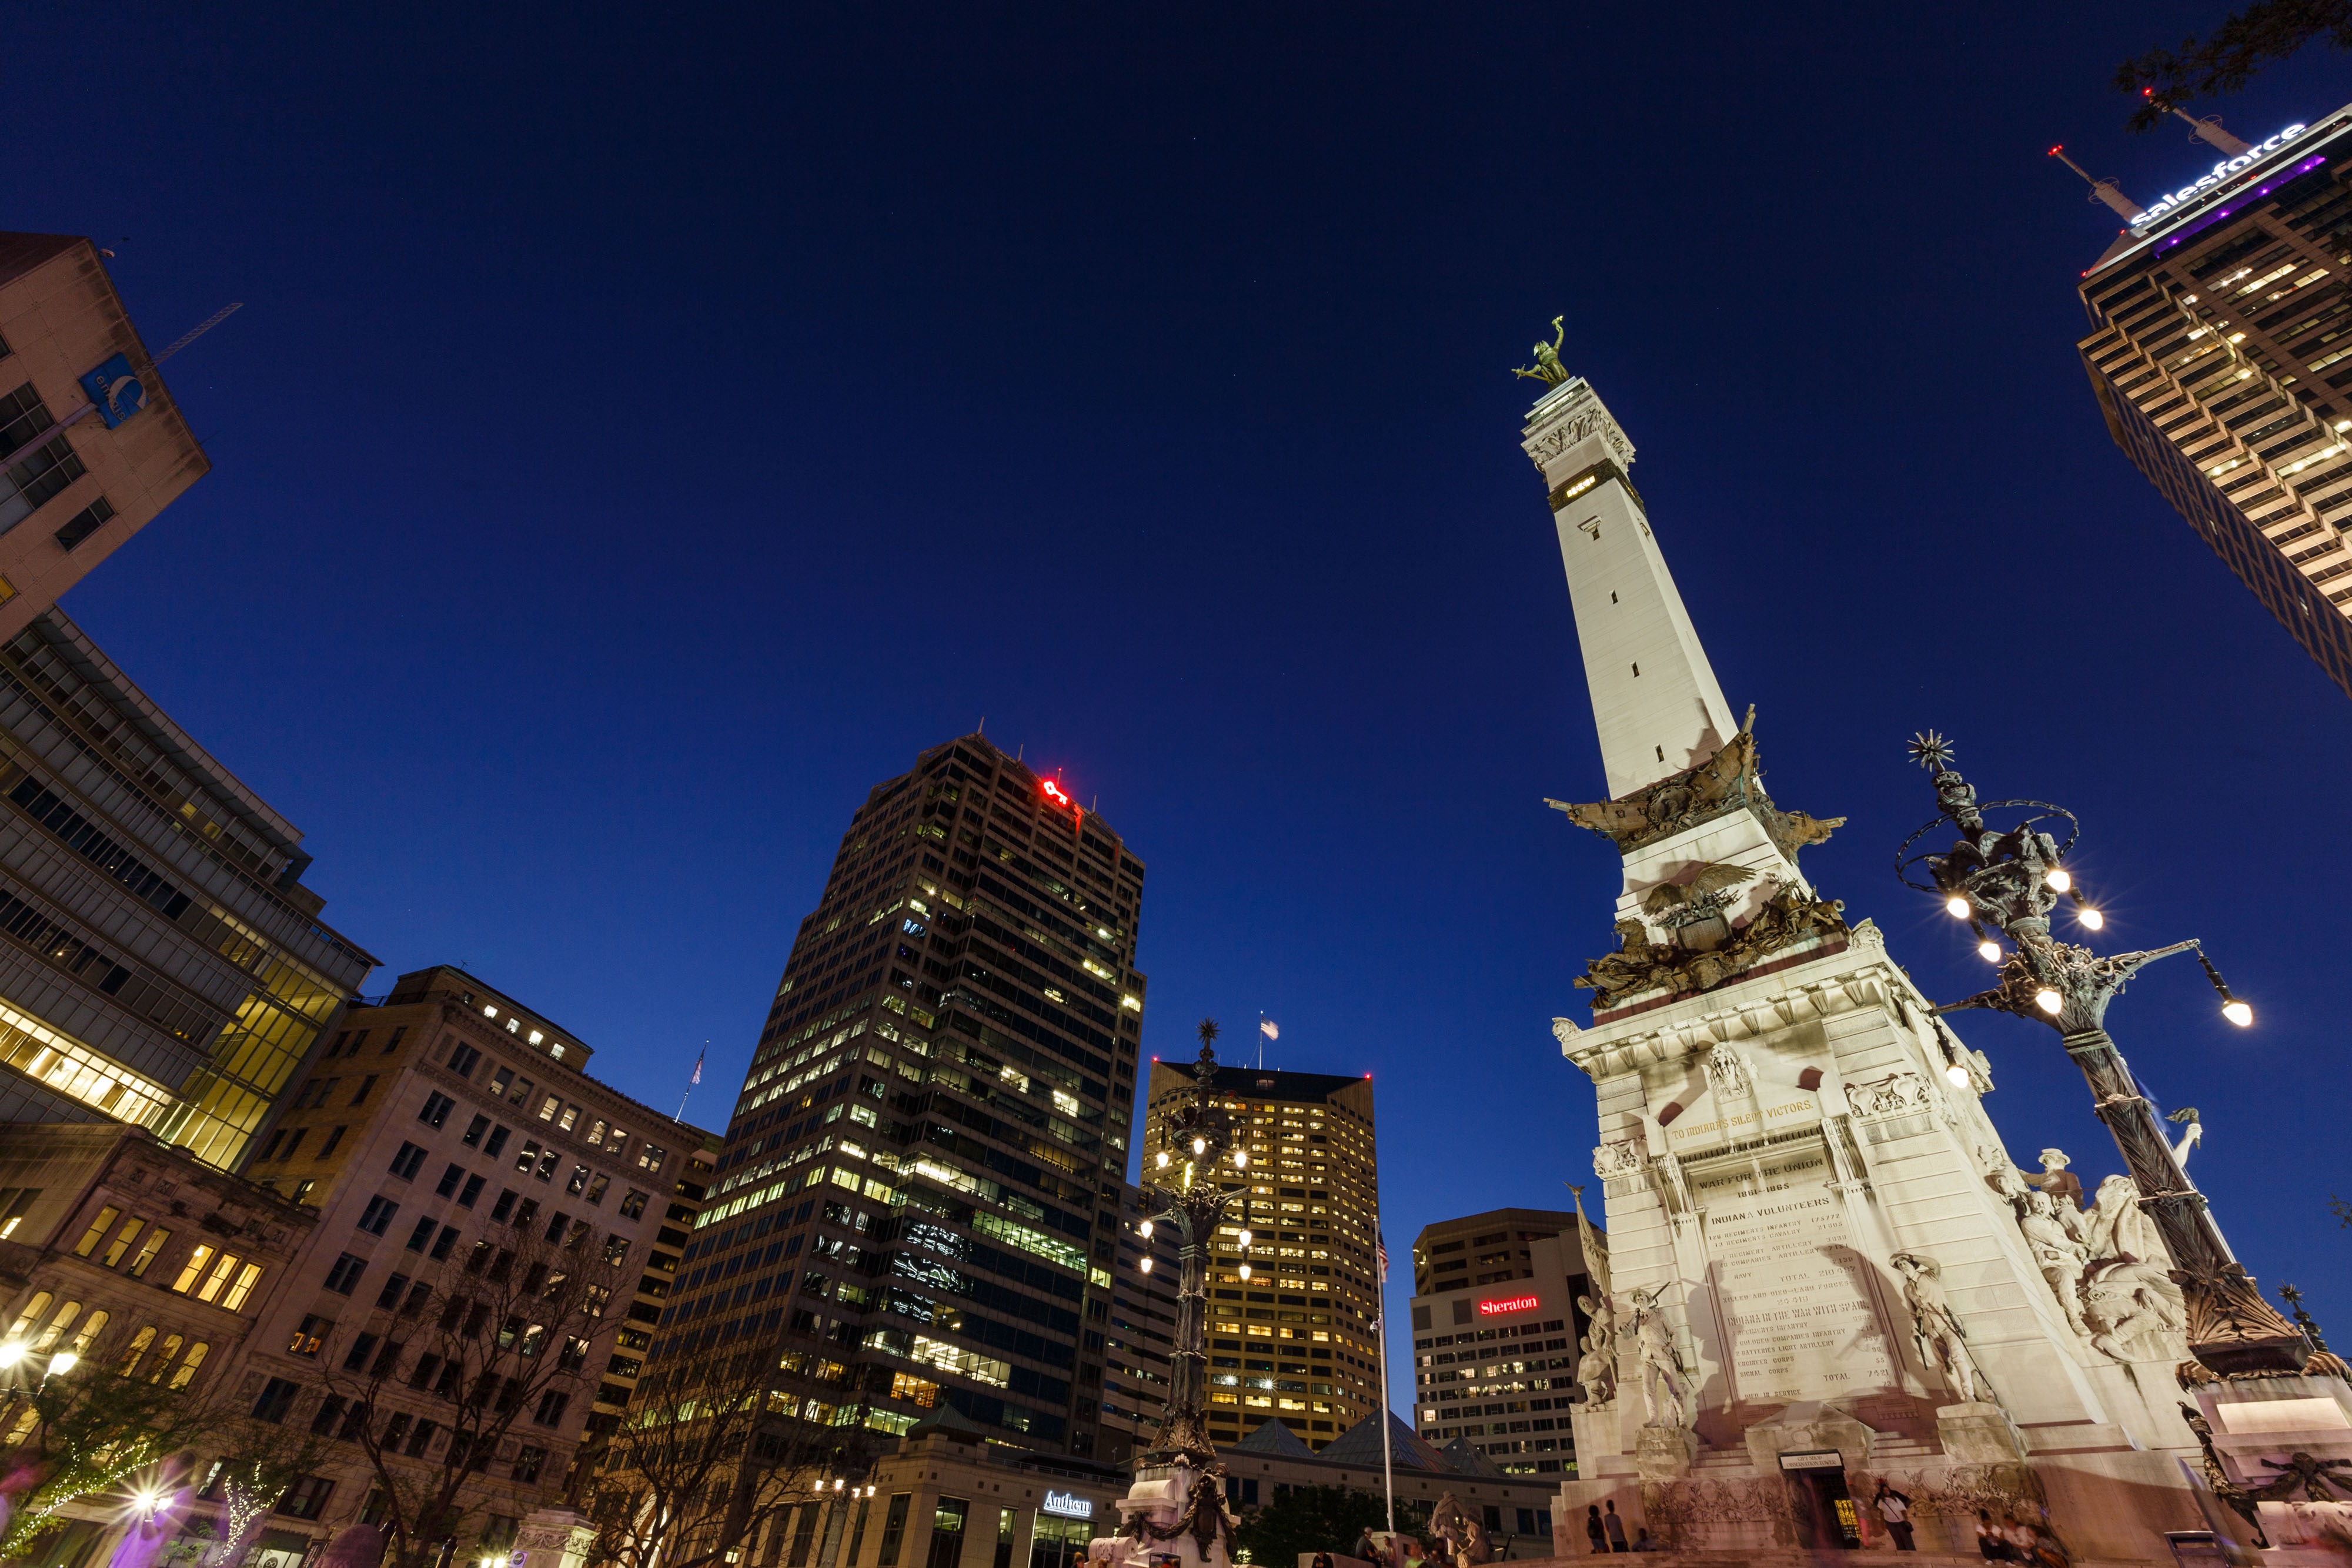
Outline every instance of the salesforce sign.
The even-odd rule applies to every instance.
[[[2194,183],[2160,198],[2147,208],[2142,217],[2131,225],[2134,234],[2144,234],[2159,221],[2177,213],[2183,206],[2277,153],[2305,133],[2309,127],[2294,123],[2247,152],[2216,163],[2212,170]]]

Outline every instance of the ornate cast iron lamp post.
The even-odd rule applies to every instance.
[[[1952,915],[1970,922],[1987,958],[2000,963],[1997,986],[1936,1011],[1990,1008],[2044,1023],[2055,1030],[2089,1082],[2096,1113],[2109,1127],[2148,1214],[2171,1253],[2188,1313],[2187,1336],[2195,1362],[2182,1366],[2183,1381],[2211,1381],[2217,1375],[2291,1375],[2304,1372],[2315,1353],[2304,1335],[2269,1306],[2242,1266],[2232,1257],[2208,1213],[2207,1199],[2189,1184],[2151,1106],[2104,1026],[2105,1008],[2140,967],[2185,951],[2196,951],[2233,1025],[2251,1024],[2252,1009],[2232,997],[2195,938],[2152,950],[2104,956],[2053,937],[2049,915],[2063,897],[2072,896],[2081,924],[2095,932],[2103,923],[2063,866],[2080,831],[2074,814],[2048,802],[2018,800],[1979,803],[1973,789],[1952,766],[1952,745],[1931,730],[1910,742],[1909,756],[1932,773],[1940,815],[1910,835],[1896,853],[1896,874],[1906,884],[1940,896]],[[1911,852],[1920,840],[1948,823],[1960,834],[1949,851]],[[2008,936],[2013,950],[2002,957],[1986,925]],[[2015,818],[2006,831],[1987,824],[1988,811]],[[2065,822],[2063,842],[2036,824]]]
[[[1210,1568],[1231,1561],[1233,1522],[1224,1503],[1223,1471],[1206,1426],[1208,1275],[1211,1247],[1229,1199],[1216,1179],[1225,1170],[1245,1170],[1248,1155],[1234,1147],[1233,1126],[1215,1092],[1214,1020],[1203,1020],[1198,1030],[1202,1047],[1190,1095],[1165,1117],[1144,1181],[1150,1218],[1141,1227],[1147,1240],[1158,1225],[1174,1227],[1180,1270],[1169,1396],[1153,1445],[1136,1458],[1137,1492],[1120,1508],[1128,1517],[1122,1528],[1147,1555],[1154,1543],[1191,1537],[1192,1560]],[[1158,1490],[1171,1479],[1181,1489],[1173,1492]]]

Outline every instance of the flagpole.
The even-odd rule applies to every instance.
[[[1381,1395],[1380,1428],[1381,1435],[1383,1460],[1383,1482],[1389,1533],[1393,1537],[1395,1527],[1392,1468],[1389,1379],[1389,1361],[1385,1342],[1386,1305],[1386,1255],[1384,1236],[1380,1242],[1381,1272],[1378,1284],[1380,1312],[1375,1323],[1378,1359],[1381,1369]],[[1381,1234],[1376,1217],[1376,1235]]]
[[[698,1083],[707,1054],[708,1040],[703,1051],[698,1055],[687,1091],[682,1094],[679,1107],[674,1120],[682,1123],[684,1112],[693,1086]]]

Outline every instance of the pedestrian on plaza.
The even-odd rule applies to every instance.
[[[1588,1505],[1588,1519],[1585,1526],[1591,1553],[1605,1554],[1609,1549],[1599,1505]]]
[[[1623,1521],[1616,1512],[1613,1499],[1606,1500],[1603,1525],[1612,1552],[1622,1552],[1629,1550]]]
[[[1989,1511],[1980,1509],[1978,1515],[1977,1538],[1980,1554],[1986,1561],[2007,1562],[2015,1560],[2015,1550],[1992,1520]]]
[[[1873,1502],[1895,1543],[1895,1549],[1903,1552],[1915,1552],[1914,1528],[1907,1519],[1911,1499],[1893,1488],[1883,1479],[1878,1481]]]
[[[1638,1526],[1636,1533],[1636,1538],[1632,1547],[1632,1551],[1637,1552],[1655,1552],[1664,1550],[1651,1536],[1645,1526]]]

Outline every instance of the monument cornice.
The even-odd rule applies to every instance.
[[[1531,407],[1522,446],[1539,472],[1569,447],[1596,435],[1601,438],[1612,456],[1621,466],[1630,466],[1634,457],[1634,445],[1587,382],[1579,377],[1563,383]]]

